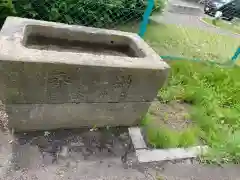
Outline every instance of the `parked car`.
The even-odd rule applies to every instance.
[[[240,0],[209,0],[205,3],[204,7],[204,11],[206,15],[207,14],[211,16],[214,16],[217,11],[221,11],[222,13],[222,18],[230,21],[235,17],[236,17],[240,18]]]

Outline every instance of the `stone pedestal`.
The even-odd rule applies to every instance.
[[[8,17],[0,33],[0,97],[6,107],[6,110],[9,117],[9,126],[19,130],[42,130],[60,128],[69,128],[89,126],[127,126],[136,125],[140,122],[141,118],[147,111],[150,104],[165,81],[169,67],[138,35],[131,33],[79,26],[75,26],[51,22],[40,21],[13,17]]]

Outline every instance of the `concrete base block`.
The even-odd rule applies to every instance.
[[[6,105],[6,111],[8,115],[9,121],[9,127],[13,128],[17,131],[41,130],[45,130],[61,128],[69,128],[92,127],[94,126],[101,127],[108,125],[111,126],[130,126],[133,124],[137,125],[140,121],[142,117],[146,112],[149,103],[98,103],[62,104],[18,104]]]

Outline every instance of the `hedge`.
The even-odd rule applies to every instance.
[[[15,11],[13,7],[12,2],[11,0],[0,0],[0,28],[4,22],[6,17],[9,16],[14,15],[15,13]]]
[[[12,0],[12,4],[10,0],[0,0],[0,7],[4,7],[5,11],[2,15],[2,21],[7,15],[12,15],[14,11],[16,16],[42,20],[59,22],[71,24],[77,24],[96,27],[111,27],[141,18],[146,8],[147,4],[147,0]],[[155,10],[161,10],[164,6],[164,0],[155,0]],[[13,4],[14,8],[10,5]]]

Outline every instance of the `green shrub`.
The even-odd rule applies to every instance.
[[[88,26],[99,27],[113,27],[120,24],[125,23],[132,20],[136,20],[142,17],[143,14],[147,5],[146,0],[89,0],[25,0],[13,0],[13,3],[16,10],[18,16],[23,17],[29,18],[38,19],[49,21],[53,21],[71,24],[79,24]],[[161,10],[164,6],[163,0],[156,0],[155,10]]]
[[[12,1],[10,0],[0,0],[0,27],[1,27],[5,20],[7,16],[15,15],[14,14],[14,9],[12,3]]]
[[[155,8],[154,6],[154,11],[162,12],[166,5],[167,1],[168,0],[155,0],[154,4]]]

